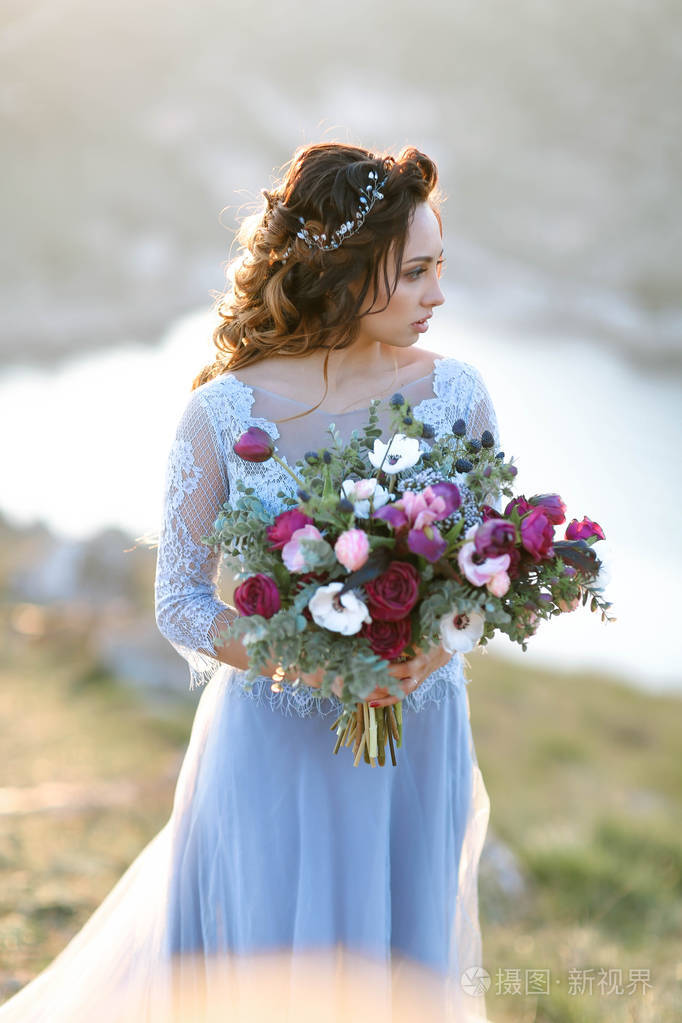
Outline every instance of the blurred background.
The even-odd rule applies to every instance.
[[[165,457],[194,375],[212,356],[212,292],[221,289],[235,229],[298,145],[324,138],[393,151],[412,143],[437,160],[444,194],[445,295],[422,346],[479,367],[498,411],[503,449],[518,464],[520,493],[560,492],[570,517],[598,520],[607,537],[597,548],[611,569],[612,624],[582,608],[541,628],[525,654],[503,637],[470,657],[472,726],[493,809],[480,882],[485,958],[492,977],[489,1009],[493,1019],[664,1019],[682,974],[679,944],[669,941],[682,925],[682,846],[673,826],[680,813],[680,695],[682,687],[677,581],[682,570],[682,535],[678,525],[682,360],[680,88],[682,84],[682,9],[675,2],[495,0],[332,4],[285,0],[273,7],[199,0],[197,4],[4,0],[0,25],[4,246],[0,284],[0,610],[2,631],[0,724],[5,763],[0,781],[0,980],[9,992],[44,966],[83,922],[170,812],[172,792],[198,696],[188,692],[186,666],[156,630],[153,607],[154,550],[145,541],[159,529]],[[546,966],[562,979],[550,996],[506,992],[497,970]],[[594,967],[594,994],[566,993],[568,966]],[[651,969],[653,991],[627,993],[629,967]],[[596,987],[599,968],[622,969],[623,992]]]

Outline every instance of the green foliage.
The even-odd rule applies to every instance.
[[[289,466],[276,452],[272,455],[296,481],[296,496],[279,491],[282,510],[297,507],[312,519],[323,537],[301,539],[302,572],[292,574],[283,562],[281,549],[271,548],[266,530],[276,520],[253,489],[238,479],[235,505],[224,504],[211,534],[202,541],[223,554],[236,583],[261,572],[277,584],[282,607],[270,620],[255,616],[233,624],[231,634],[242,637],[249,648],[252,680],[274,662],[306,674],[325,666],[325,679],[319,695],[329,695],[336,674],[345,677],[347,693],[354,698],[369,692],[378,684],[396,687],[386,662],[372,653],[367,641],[357,636],[344,636],[316,624],[303,614],[313,593],[322,585],[339,580],[362,596],[362,587],[385,571],[391,556],[414,564],[420,579],[420,601],[412,615],[412,644],[407,651],[440,641],[440,620],[447,614],[479,613],[485,621],[479,645],[485,646],[498,630],[523,647],[539,621],[561,613],[558,601],[572,602],[583,591],[593,610],[608,607],[599,594],[589,592],[583,575],[564,576],[564,561],[561,556],[534,564],[524,552],[522,570],[504,597],[492,596],[485,586],[474,586],[462,573],[456,560],[466,526],[465,503],[444,522],[445,553],[435,564],[411,551],[404,533],[396,533],[387,521],[371,516],[359,519],[349,502],[341,501],[344,480],[375,478],[391,492],[423,488],[431,480],[453,480],[471,495],[475,507],[494,502],[500,494],[513,497],[514,464],[496,459],[494,449],[472,444],[475,439],[446,434],[438,438],[423,438],[424,424],[413,417],[409,403],[390,404],[390,438],[397,434],[420,439],[420,456],[416,464],[395,475],[371,467],[368,456],[383,433],[378,426],[380,400],[372,401],[363,428],[354,430],[347,445],[332,421],[327,430],[328,443]],[[336,558],[334,545],[340,533],[357,526],[367,534],[371,556],[359,570],[349,574]],[[520,535],[521,515],[515,507],[509,517]],[[455,467],[465,458],[472,468],[462,473]],[[315,573],[316,580],[303,584],[302,573]],[[564,543],[561,551],[567,555],[571,548]]]

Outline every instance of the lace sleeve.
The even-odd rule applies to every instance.
[[[499,425],[495,409],[489,393],[478,369],[468,364],[464,364],[467,370],[468,385],[467,392],[464,397],[464,405],[460,413],[466,424],[467,437],[479,439],[484,431],[489,429],[495,440],[494,451],[499,451],[500,445]],[[507,498],[502,494],[489,502],[500,514],[507,502]]]
[[[229,491],[217,433],[214,426],[206,397],[195,390],[190,398],[180,419],[167,462],[162,520],[159,536],[155,583],[155,604],[156,622],[161,633],[188,662],[190,670],[190,689],[206,684],[222,664],[215,656],[214,640],[239,616],[237,610],[217,599],[217,583],[221,556],[202,543],[201,538],[209,534]]]

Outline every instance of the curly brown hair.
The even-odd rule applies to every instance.
[[[214,297],[220,321],[212,336],[218,355],[193,381],[192,390],[219,375],[277,355],[303,357],[316,348],[327,348],[324,365],[325,397],[327,392],[327,364],[330,351],[351,346],[360,328],[360,311],[371,288],[371,311],[377,299],[380,273],[388,301],[397,287],[410,220],[417,204],[428,200],[443,230],[438,206],[442,199],[436,190],[438,174],[434,161],[414,147],[404,146],[397,155],[377,155],[364,148],[331,142],[320,142],[299,147],[285,166],[282,181],[272,190],[262,189],[266,207],[242,221],[236,237],[242,253],[227,266],[227,290]],[[343,222],[354,219],[372,170],[378,175],[377,182],[388,176],[381,190],[384,198],[375,204],[362,227],[333,251],[311,250],[298,236],[302,217],[309,232],[330,235]],[[388,281],[388,258],[393,251],[397,266],[393,283]]]

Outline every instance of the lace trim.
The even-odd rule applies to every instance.
[[[259,705],[269,706],[271,710],[280,712],[287,716],[297,715],[303,717],[314,715],[325,717],[337,716],[343,708],[342,702],[335,697],[323,698],[314,695],[314,690],[307,686],[293,687],[285,684],[280,691],[272,691],[272,678],[258,675],[249,689],[244,672],[234,669],[232,677],[233,684],[244,698],[252,699]],[[469,680],[464,673],[461,658],[456,654],[446,665],[436,670],[413,692],[403,699],[403,709],[419,712],[430,704],[440,704],[451,697],[464,686],[469,684]]]

